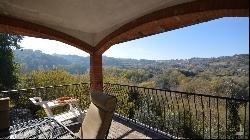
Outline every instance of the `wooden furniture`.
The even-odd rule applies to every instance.
[[[65,101],[64,103],[60,103],[55,100],[53,101],[42,101],[41,97],[32,97],[34,98],[29,98],[35,105],[39,105],[43,108],[46,113],[48,117],[51,117],[60,122],[62,122],[76,118],[79,121],[77,122],[82,122],[84,115],[84,111],[83,113],[79,107],[77,99],[73,99]],[[65,105],[69,105],[70,107],[70,109],[66,112],[60,113],[62,114],[55,115],[53,114],[51,109],[59,106],[63,106]]]

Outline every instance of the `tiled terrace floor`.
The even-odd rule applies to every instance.
[[[113,117],[113,119],[110,128],[109,133],[107,138],[110,139],[169,139],[169,137],[165,137],[159,134],[145,128],[145,127],[137,125],[136,124],[131,122],[124,118],[120,117],[116,114]],[[74,126],[70,128],[75,134],[76,135],[78,135],[79,130],[80,126],[78,125],[79,126]],[[21,111],[26,111],[24,110],[23,110]],[[70,121],[69,122],[70,124]]]
[[[165,139],[168,137],[164,137],[159,134],[155,133],[140,126],[136,125],[133,123],[117,117],[115,115],[113,118],[109,132],[108,139]]]
[[[116,115],[113,118],[110,128],[109,133],[107,138],[110,139],[168,139],[168,137],[165,137],[159,134],[137,125],[131,122],[121,118]],[[74,134],[78,135],[77,133]]]

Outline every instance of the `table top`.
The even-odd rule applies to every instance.
[[[54,108],[58,106],[61,106],[69,104],[73,104],[77,105],[78,103],[78,99],[70,98],[72,99],[62,100],[58,100],[46,101],[42,101],[41,97],[35,97],[31,98],[28,98],[36,105],[40,105],[44,108]]]
[[[10,134],[9,136],[4,138],[5,139],[79,139],[79,137],[75,136],[73,132],[69,130],[69,129],[59,122],[52,118],[44,117],[46,118],[43,118],[32,120],[11,126],[9,130],[10,130]]]
[[[48,102],[48,106],[52,108],[53,107],[60,106],[68,104],[76,104],[78,101],[78,99],[69,99],[71,100],[66,100],[63,102],[61,102],[61,103],[56,100],[50,101]]]

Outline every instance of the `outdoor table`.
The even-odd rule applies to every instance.
[[[10,129],[10,134],[8,137],[4,137],[4,139],[80,139],[76,135],[65,126],[61,123],[52,118],[46,117],[45,118],[41,118],[32,120],[11,126],[10,125],[9,131]]]
[[[85,111],[82,112],[78,104],[78,99],[74,99],[66,100],[62,102],[61,103],[55,100],[51,101],[42,101],[41,97],[32,97],[34,98],[29,98],[35,105],[39,105],[43,108],[46,113],[48,117],[51,117],[55,119],[60,122],[62,122],[76,118],[77,118],[78,122],[81,123],[83,119]],[[70,107],[69,111],[64,112],[56,115],[53,114],[51,109],[59,106],[63,106],[65,105],[69,105]]]

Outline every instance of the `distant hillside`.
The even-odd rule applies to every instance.
[[[15,61],[20,64],[23,71],[28,72],[32,71],[33,70],[46,70],[56,68],[62,68],[72,73],[84,73],[89,67],[89,58],[85,57],[81,57],[73,55],[65,56],[67,55],[51,55],[43,53],[40,51],[34,51],[29,49],[25,49],[23,50],[15,50],[14,53],[15,57]]]
[[[103,56],[103,63],[105,67],[115,67],[129,69],[140,69],[149,68],[157,70],[167,69],[171,68],[178,69],[189,72],[196,73],[202,72],[204,71],[211,72],[218,71],[218,72],[216,72],[218,76],[222,75],[230,75],[230,71],[234,74],[235,72],[242,73],[247,76],[249,72],[249,54],[239,54],[241,55],[228,56],[224,56],[216,58],[196,58],[176,60],[147,60],[143,59],[139,60],[133,59],[129,59],[115,58]],[[15,50],[14,53],[15,57],[15,61],[20,64],[23,71],[28,72],[35,70],[46,70],[56,68],[62,68],[72,73],[85,73],[89,68],[89,63],[90,57],[83,57],[75,55],[63,55],[55,54],[53,55],[45,54],[40,51],[35,51],[27,49],[23,50]],[[223,73],[223,71],[219,71],[220,67],[227,70]]]

